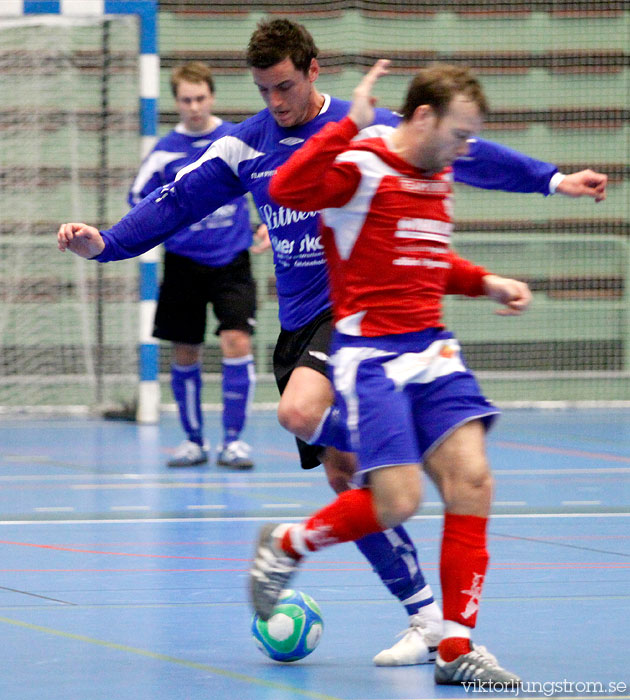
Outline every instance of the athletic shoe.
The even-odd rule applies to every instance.
[[[251,447],[246,443],[240,440],[234,440],[226,445],[220,444],[217,449],[217,465],[237,470],[248,470],[253,468],[254,464],[249,455],[251,451]]]
[[[209,444],[204,441],[203,446],[189,440],[184,440],[176,449],[172,458],[167,463],[167,467],[190,467],[206,463],[208,462],[209,452]]]
[[[435,664],[435,680],[436,684],[455,685],[468,684],[491,688],[495,684],[503,689],[508,688],[514,688],[520,686],[521,680],[518,676],[500,667],[496,658],[485,647],[472,644],[472,651],[457,657],[453,662],[444,662],[438,653]]]
[[[287,586],[288,582],[298,569],[299,561],[288,555],[278,548],[274,541],[273,532],[278,526],[274,524],[267,524],[261,528],[253,562],[250,571],[250,593],[252,604],[256,613],[264,622],[270,618],[282,592]]]
[[[435,662],[438,645],[442,638],[442,620],[424,619],[421,613],[417,613],[409,617],[409,627],[398,635],[403,637],[390,648],[384,650],[377,654],[373,659],[374,664],[378,666],[398,666],[423,664]]]

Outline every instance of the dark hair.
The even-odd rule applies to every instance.
[[[483,116],[488,113],[488,104],[481,85],[468,68],[449,64],[434,63],[419,71],[410,83],[403,106],[400,111],[404,121],[410,121],[417,107],[425,104],[431,106],[440,119],[447,112],[450,102],[456,95],[461,94],[476,104]]]
[[[302,24],[286,19],[274,19],[269,21],[261,21],[252,35],[247,48],[246,57],[248,66],[260,69],[264,69],[274,66],[289,56],[296,68],[306,74],[310,67],[312,60],[318,56],[318,50],[311,35]]]
[[[171,73],[170,82],[172,92],[174,97],[177,97],[177,89],[180,82],[185,81],[193,83],[200,83],[205,82],[208,86],[211,94],[214,94],[214,82],[212,72],[209,66],[202,62],[198,61],[192,61],[175,68]]]

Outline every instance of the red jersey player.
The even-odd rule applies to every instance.
[[[335,329],[331,358],[337,402],[347,421],[358,457],[357,488],[346,492],[302,523],[263,527],[250,576],[252,600],[257,613],[266,619],[303,556],[331,544],[356,539],[403,522],[416,512],[421,500],[420,464],[437,485],[446,507],[440,565],[444,613],[444,637],[438,649],[434,679],[441,685],[472,681],[518,685],[518,677],[500,667],[493,656],[471,642],[488,561],[486,531],[492,496],[492,479],[485,451],[485,433],[497,411],[484,396],[461,355],[459,344],[441,321],[441,299],[444,294],[486,295],[505,305],[506,313],[521,313],[532,298],[525,283],[495,275],[457,256],[451,248],[451,163],[468,152],[468,140],[480,130],[487,106],[480,84],[466,69],[440,64],[420,71],[408,89],[401,123],[388,137],[351,141],[373,118],[372,86],[387,70],[388,61],[379,61],[355,89],[353,104],[345,120],[329,124],[277,170],[269,192],[280,204],[304,211],[322,209],[323,240],[330,273]]]

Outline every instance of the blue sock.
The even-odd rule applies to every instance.
[[[203,419],[201,405],[201,392],[202,384],[200,364],[185,366],[172,364],[171,369],[171,385],[174,397],[178,406],[180,419],[183,428],[190,440],[200,445],[203,443]]]
[[[339,450],[348,452],[353,451],[350,444],[350,436],[346,426],[346,422],[341,410],[338,406],[334,405],[327,409],[322,418],[318,427],[309,440],[309,444],[314,444],[334,447]]]
[[[395,596],[403,603],[409,615],[417,613],[420,608],[434,602],[431,591],[427,586],[418,561],[416,549],[404,528],[400,525],[395,528],[366,536],[355,542],[361,553],[365,556],[388,589]],[[426,592],[419,594],[426,587]]]
[[[237,358],[223,359],[222,387],[223,395],[223,420],[224,444],[237,440],[244,427],[250,401],[254,391],[256,379],[253,358],[252,354]]]

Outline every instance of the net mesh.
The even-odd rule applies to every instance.
[[[462,342],[467,357],[489,395],[500,402],[619,401],[630,399],[630,247],[630,194],[628,156],[630,149],[630,2],[441,0],[437,2],[401,1],[308,1],[300,3],[299,14],[290,3],[172,0],[160,0],[162,95],[167,95],[168,70],[184,60],[205,59],[215,70],[217,89],[216,110],[222,117],[238,121],[258,111],[263,105],[246,68],[243,50],[259,19],[283,14],[303,23],[311,31],[320,50],[319,90],[347,99],[360,76],[379,56],[393,59],[392,73],[377,86],[381,105],[396,109],[414,69],[434,60],[471,65],[482,81],[492,108],[483,136],[557,164],[564,173],[594,167],[610,176],[608,201],[597,205],[587,200],[487,192],[457,185],[455,248],[463,255],[499,273],[527,280],[534,291],[534,305],[522,318],[498,318],[490,301],[447,298],[446,320]],[[269,260],[256,260],[259,282],[258,371],[270,372],[270,357],[277,331],[277,307],[273,292],[273,274]],[[171,129],[178,117],[165,99],[161,107],[161,129]]]
[[[177,121],[168,83],[170,68],[187,60],[206,60],[215,72],[217,115],[238,122],[263,107],[245,64],[244,49],[259,19],[284,15],[306,24],[320,49],[319,90],[347,99],[359,78],[378,56],[393,59],[391,75],[377,86],[381,105],[397,109],[413,70],[434,60],[465,63],[480,75],[492,107],[483,136],[559,165],[564,173],[592,167],[610,175],[608,200],[600,205],[586,200],[486,192],[457,185],[455,247],[461,254],[497,272],[527,280],[534,291],[534,307],[523,317],[507,319],[493,315],[493,306],[484,300],[446,299],[447,323],[456,333],[487,394],[501,402],[604,402],[630,399],[630,194],[628,156],[630,147],[630,2],[442,0],[438,1],[302,0],[297,14],[294,4],[266,1],[159,0],[161,80],[160,134],[172,129]],[[27,38],[9,30],[0,32],[3,95],[0,167],[9,186],[0,195],[0,224],[2,235],[0,336],[2,344],[0,403],[60,402],[61,394],[92,402],[98,382],[93,367],[106,366],[107,397],[134,391],[134,382],[118,382],[119,375],[135,375],[135,338],[128,325],[136,326],[134,262],[99,266],[55,253],[50,237],[61,220],[97,220],[98,115],[101,27],[77,29],[73,41]],[[109,224],[125,212],[126,191],[139,164],[127,139],[137,139],[136,111],[137,97],[135,31],[116,22],[111,31],[110,72],[115,75],[110,94],[107,217]],[[259,308],[255,350],[258,375],[257,403],[278,400],[271,376],[271,357],[279,328],[271,255],[253,257]],[[220,353],[215,337],[209,331],[204,356],[205,402],[220,402]],[[106,318],[103,360],[97,361],[93,307],[96,267],[105,267]],[[168,346],[161,351],[162,398],[170,402]],[[41,50],[24,51],[34,41],[45,41]],[[27,376],[38,379],[26,397]],[[58,52],[69,45],[74,47],[71,56]],[[58,377],[70,380],[61,393]]]
[[[92,406],[129,400],[135,390],[137,330],[137,263],[133,261],[112,266],[99,266],[56,251],[54,235],[61,221],[85,221],[107,227],[126,212],[125,193],[138,161],[128,156],[139,152],[137,113],[137,30],[131,18],[102,21],[71,21],[60,17],[40,16],[0,20],[0,92],[3,96],[0,112],[0,169],[3,184],[0,195],[0,403],[3,407]]]

